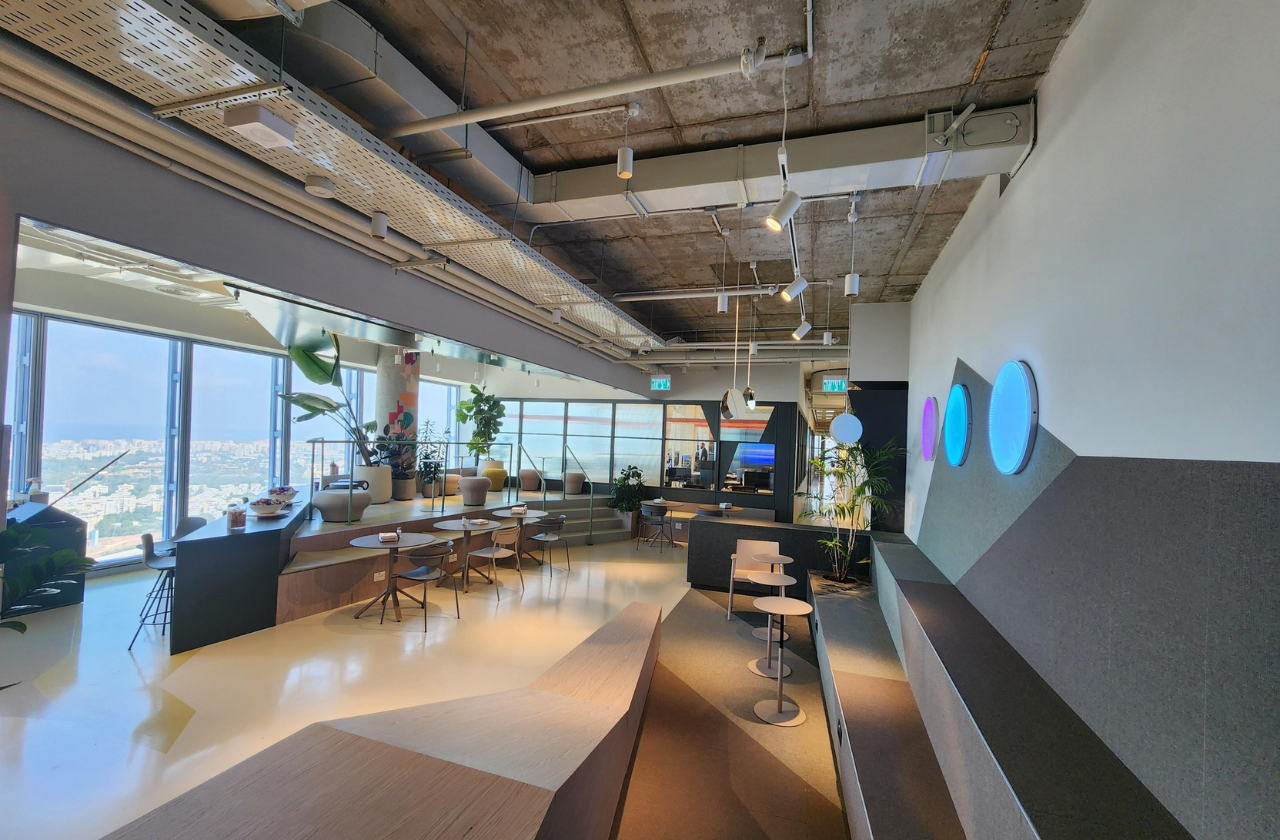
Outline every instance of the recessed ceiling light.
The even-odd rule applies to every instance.
[[[304,184],[304,188],[306,192],[316,197],[327,199],[332,199],[335,195],[335,187],[333,182],[327,177],[315,174],[306,176]]]

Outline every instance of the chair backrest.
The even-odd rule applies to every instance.
[[[495,546],[513,546],[517,543],[522,528],[518,524],[514,526],[495,531],[492,536],[492,541]]]
[[[753,555],[774,554],[780,554],[779,543],[775,541],[768,541],[746,540],[738,539],[736,545],[736,568],[738,572],[759,571],[771,571],[773,567],[766,563],[761,563],[752,559]]]
[[[174,536],[175,539],[179,538],[193,532],[206,525],[207,521],[204,517],[196,516],[188,516],[180,519],[175,527]]]
[[[412,549],[406,555],[410,561],[420,563],[424,566],[438,565],[452,554],[453,541],[445,541]]]
[[[641,515],[646,518],[660,518],[665,517],[667,510],[663,505],[655,505],[642,502],[641,507]]]
[[[144,564],[150,566],[156,561],[160,559],[156,553],[154,547],[154,537],[149,533],[145,533],[140,536],[143,550],[143,560]]]
[[[567,519],[567,515],[562,514],[554,519],[540,521],[538,525],[541,534],[550,534],[560,532],[563,528]]]

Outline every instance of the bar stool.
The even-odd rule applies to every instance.
[[[762,721],[773,725],[787,727],[797,726],[805,722],[806,716],[803,710],[797,705],[783,699],[785,639],[780,637],[778,644],[777,692],[775,699],[763,700],[757,703],[754,708],[755,715]],[[756,599],[754,605],[757,609],[778,617],[780,628],[785,629],[785,618],[789,616],[800,617],[812,613],[812,606],[806,602],[796,599],[774,596],[769,596]]]
[[[754,674],[768,678],[774,678],[778,676],[772,653],[774,636],[773,631],[773,615],[769,614],[768,625],[765,636],[766,646],[766,657],[749,661],[748,668]],[[785,587],[797,583],[796,579],[786,574],[767,572],[755,572],[750,575],[750,582],[769,587],[778,586],[778,597],[785,597]],[[789,676],[791,672],[791,667],[782,663],[783,677]]]
[[[541,544],[543,556],[542,564],[548,568],[550,577],[554,576],[552,561],[554,544],[561,541],[564,546],[567,570],[571,571],[568,543],[562,538],[562,532],[568,516],[562,513],[559,517],[538,523],[542,531],[528,538]]]
[[[408,571],[395,574],[395,578],[423,584],[423,599],[419,602],[424,610],[423,632],[427,632],[426,584],[432,580],[441,581],[447,575],[443,567],[454,557],[452,550],[452,540],[425,546],[397,556],[402,557],[413,563],[422,563],[419,567]],[[457,618],[460,619],[460,609],[458,597],[458,584],[455,576],[452,587],[455,597],[455,610]],[[418,601],[411,593],[400,590],[404,595],[412,600]]]
[[[157,579],[145,601],[138,627],[127,650],[131,650],[143,626],[160,626],[162,638],[170,622],[172,606],[174,578],[177,558],[171,555],[162,557],[157,555],[154,549],[154,540],[151,534],[142,534],[143,562],[149,568],[159,572]]]

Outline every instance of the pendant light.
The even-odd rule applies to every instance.
[[[851,244],[851,254],[850,273],[846,274],[844,280],[844,293],[846,297],[855,297],[859,295],[860,276],[856,269],[856,247],[854,225],[858,218],[856,209],[857,193],[852,196],[848,218],[850,226]]]
[[[735,294],[733,357],[733,379],[731,388],[724,394],[721,404],[721,414],[723,419],[732,419],[744,416],[748,409],[745,395],[737,389],[737,367],[739,336],[739,317],[741,294]],[[723,242],[722,255],[721,288],[725,288],[727,277],[727,238],[729,231],[725,228],[722,232]],[[741,260],[737,259],[737,292],[741,292]],[[739,247],[741,250],[741,208],[739,214]],[[725,296],[725,305],[727,311],[727,296]]]
[[[619,149],[617,155],[617,175],[620,179],[628,180],[634,176],[634,151],[629,145],[629,120],[632,115],[633,106],[629,104],[626,110],[624,120],[624,143]],[[638,105],[634,109],[638,111]]]
[[[765,221],[765,228],[774,233],[780,233],[787,225],[801,205],[802,200],[800,195],[789,189],[789,182],[787,173],[786,139],[789,105],[786,78],[787,61],[785,54],[782,63],[783,121],[780,147],[778,151],[779,166],[782,185],[781,197]]]

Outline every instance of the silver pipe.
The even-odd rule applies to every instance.
[[[628,103],[623,105],[609,106],[586,110],[533,118],[506,123],[494,124],[485,127],[486,130],[505,129],[520,127],[574,118],[614,113],[627,110],[630,106]]]
[[[395,138],[529,113],[684,83],[722,76],[743,71],[743,56],[735,56],[701,64],[692,65],[522,100],[442,115],[392,126],[377,133],[381,139]],[[791,66],[803,62],[803,54],[795,53],[768,57],[755,69],[760,69],[786,61]]]
[[[629,302],[708,298],[713,298],[723,295],[731,297],[740,296],[772,296],[779,291],[778,283],[764,286],[679,290],[669,290],[649,292],[622,293],[613,296],[614,302]]]

